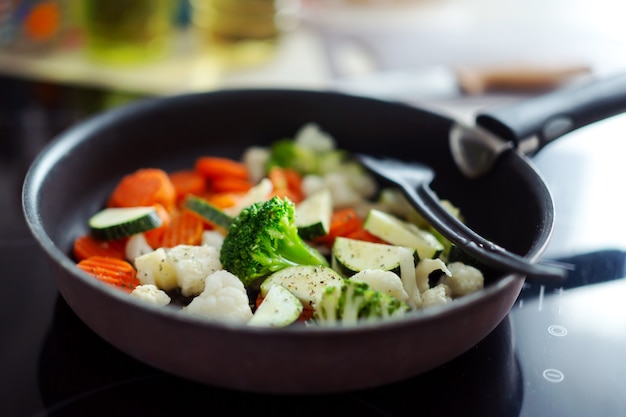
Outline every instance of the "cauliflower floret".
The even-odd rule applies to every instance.
[[[319,175],[313,174],[306,174],[302,179],[301,187],[302,191],[305,196],[309,196],[317,192],[328,188],[323,177]]]
[[[131,292],[131,296],[157,306],[164,306],[170,303],[171,299],[165,291],[158,289],[155,285],[151,284],[147,284],[143,285],[139,285]]]
[[[421,308],[426,308],[439,305],[445,305],[453,299],[450,296],[450,289],[447,285],[441,284],[436,285],[436,286],[425,291],[421,294],[422,298],[422,303]]]
[[[191,296],[199,294],[203,291],[205,285],[204,281],[207,276],[222,268],[219,258],[219,251],[214,247],[208,246],[178,245],[166,251],[168,260],[176,271],[177,282],[183,296]]]
[[[365,216],[374,205],[349,183],[349,179],[343,174],[339,172],[335,172],[323,176],[312,174],[305,175],[302,180],[301,187],[303,194],[307,197],[325,189],[331,192],[334,208],[349,206],[355,209],[359,215]]]
[[[350,186],[363,198],[371,198],[378,192],[378,184],[371,175],[367,174],[360,165],[353,163],[349,163],[342,166],[340,171],[343,175]]]
[[[365,282],[373,289],[387,294],[401,301],[406,302],[409,297],[407,291],[404,289],[401,278],[396,274],[390,271],[370,269],[365,269],[353,275],[350,279],[356,281]]]
[[[422,302],[420,292],[417,286],[416,281],[414,257],[413,251],[405,247],[398,247],[397,249],[400,261],[400,277],[402,281],[404,289],[405,289],[408,295],[407,303],[411,308],[416,309],[420,307]]]
[[[169,259],[165,248],[159,248],[155,250],[142,255],[135,258],[135,266],[137,270],[137,277],[141,284],[151,284],[162,290],[171,290],[177,287],[177,276],[176,271]]]
[[[307,123],[299,129],[295,136],[295,141],[297,145],[310,149],[317,152],[325,152],[334,150],[336,147],[335,139],[330,135],[320,129],[319,125],[312,123]]]
[[[266,175],[266,165],[270,155],[270,152],[268,148],[257,146],[252,146],[247,148],[242,158],[244,163],[248,169],[250,182],[257,183]]]
[[[201,316],[210,320],[231,322],[238,323],[247,323],[253,314],[246,291],[242,282],[233,274],[225,270],[219,270],[206,277],[204,291],[190,302],[183,310],[194,315]]]
[[[406,218],[415,211],[415,210],[407,200],[403,193],[399,189],[386,187],[381,190],[378,200],[379,209],[401,218]]]
[[[357,190],[353,188],[348,177],[340,172],[332,172],[324,175],[324,181],[328,189],[331,191],[333,199],[334,207],[339,208],[353,206],[359,203],[363,198],[361,194]]]
[[[445,276],[440,280],[440,284],[444,284],[450,287],[452,299],[462,296],[478,291],[484,287],[484,278],[482,272],[473,266],[467,265],[461,262],[453,262],[447,266],[451,274],[450,276]]]
[[[223,234],[217,231],[213,230],[207,230],[202,233],[202,244],[205,245],[215,247],[219,252],[223,243],[224,238]]]
[[[426,258],[421,260],[416,267],[416,280],[418,288],[420,292],[425,292],[430,288],[429,281],[429,275],[433,272],[439,270],[443,272],[446,276],[450,276],[451,273],[446,266],[444,262],[440,259],[430,259]]]
[[[153,251],[154,250],[147,242],[143,233],[139,233],[131,236],[127,241],[125,248],[125,257],[129,260],[134,264],[136,258],[140,256]]]

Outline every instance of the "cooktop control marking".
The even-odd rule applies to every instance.
[[[545,286],[541,284],[540,288],[538,301],[537,305],[538,307],[538,311],[542,311],[543,309],[544,296],[545,290]]]
[[[567,335],[568,331],[564,326],[558,325],[554,324],[556,325],[550,325],[547,330],[552,335],[558,337],[562,337]]]
[[[564,374],[560,371],[556,369],[552,369],[550,368],[543,371],[543,376],[546,381],[553,383],[559,383],[563,381],[564,379]]]

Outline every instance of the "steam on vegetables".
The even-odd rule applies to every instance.
[[[96,278],[154,306],[178,308],[182,314],[190,314],[214,321],[232,322],[259,327],[284,327],[303,323],[310,326],[338,326],[400,318],[414,311],[450,303],[455,299],[484,288],[481,270],[453,259],[450,244],[433,230],[406,201],[397,189],[382,187],[345,151],[337,147],[334,138],[314,124],[306,124],[291,138],[278,140],[266,147],[247,148],[239,161],[218,156],[199,156],[192,167],[174,173],[151,167],[140,169],[123,177],[112,192],[103,209],[89,218],[89,233],[75,239],[73,248],[78,267]],[[447,207],[460,218],[459,209],[446,201]]]

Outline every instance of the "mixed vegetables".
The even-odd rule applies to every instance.
[[[75,238],[73,252],[79,268],[98,279],[156,306],[177,306],[181,312],[216,321],[227,321],[262,327],[282,327],[302,323],[313,326],[334,326],[399,318],[413,311],[447,303],[484,287],[484,279],[480,269],[453,259],[452,246],[427,224],[395,188],[383,188],[344,150],[338,149],[333,138],[314,124],[307,124],[293,138],[278,140],[267,147],[250,147],[240,160],[200,155],[189,169],[170,173],[158,168],[139,169],[121,179],[107,200],[106,207],[89,219],[89,234]],[[448,202],[444,202],[453,213],[460,217],[458,209]]]

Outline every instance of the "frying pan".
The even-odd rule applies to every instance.
[[[79,318],[105,340],[136,359],[170,373],[207,384],[239,390],[266,393],[334,393],[378,386],[414,376],[443,364],[465,352],[492,331],[508,313],[524,284],[524,276],[486,269],[486,288],[443,307],[413,313],[404,320],[342,328],[321,328],[298,326],[282,329],[262,329],[228,324],[210,323],[172,309],[151,307],[80,272],[70,254],[74,237],[87,232],[87,218],[102,207],[116,182],[124,175],[136,169],[151,166],[172,170],[190,167],[201,153],[240,158],[245,147],[265,144],[291,136],[306,123],[314,122],[334,137],[341,148],[376,155],[384,155],[423,162],[435,170],[434,190],[460,207],[470,227],[496,243],[533,261],[543,253],[551,235],[554,222],[554,206],[549,190],[530,160],[512,145],[495,159],[490,171],[476,179],[468,178],[458,169],[451,154],[448,135],[456,121],[445,116],[411,106],[333,92],[296,90],[249,89],[218,91],[147,100],[101,114],[74,126],[57,137],[35,160],[26,177],[23,190],[23,206],[28,225],[49,260],[60,293]]]

